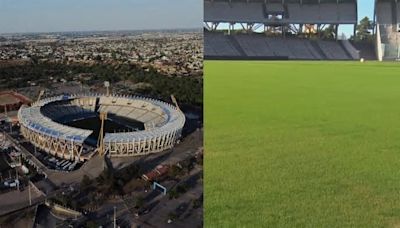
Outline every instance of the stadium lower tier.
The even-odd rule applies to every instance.
[[[262,34],[244,34],[226,35],[220,32],[204,32],[204,43],[205,59],[253,59],[257,60],[268,59],[306,60],[352,60],[359,59],[359,51],[348,41],[336,41],[314,40],[295,38],[289,38],[267,37]]]

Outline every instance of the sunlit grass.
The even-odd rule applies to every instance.
[[[395,227],[400,226],[400,65],[396,64],[345,62],[275,62],[205,61],[205,227]]]

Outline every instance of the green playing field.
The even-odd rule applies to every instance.
[[[205,227],[400,227],[400,65],[392,63],[326,62],[285,62],[205,61]]]

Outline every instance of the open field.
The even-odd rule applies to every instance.
[[[205,61],[205,146],[206,150],[205,173],[205,227],[400,227],[400,64],[389,63],[327,62],[277,62]]]
[[[10,94],[0,94],[0,105],[12,104],[20,102],[18,101],[20,100],[16,97]]]

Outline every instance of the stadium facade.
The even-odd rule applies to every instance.
[[[354,31],[357,24],[357,0],[250,0],[204,0],[204,20],[209,29],[215,30],[220,23],[230,23],[229,29],[233,29],[235,23],[245,24],[244,28],[249,30],[261,25],[264,27],[264,31],[271,29],[280,29],[282,32],[288,29],[293,29],[300,32],[306,29],[306,25],[317,25],[317,32],[325,25],[334,25],[337,36],[337,29],[339,25],[348,24],[354,25]]]
[[[360,44],[353,44],[349,40],[338,37],[338,28],[342,25],[353,25],[355,35],[358,18],[358,0],[204,0],[205,55],[205,59],[277,59],[310,60],[357,60],[361,58],[360,53],[365,53],[374,47],[365,47]],[[368,55],[368,59],[391,60],[400,59],[400,5],[397,0],[375,0],[375,15],[376,51],[372,50],[372,54]],[[322,31],[329,27],[332,38],[321,37]]]
[[[44,151],[55,156],[65,159],[83,161],[89,159],[94,154],[85,150],[85,145],[86,141],[93,131],[69,126],[63,123],[89,118],[98,117],[99,113],[106,113],[110,116],[121,117],[134,120],[144,124],[144,130],[136,130],[125,132],[105,133],[103,143],[104,152],[111,157],[121,157],[142,155],[160,152],[172,148],[180,137],[182,129],[185,123],[185,117],[182,111],[178,108],[164,102],[152,99],[134,96],[102,95],[62,95],[41,100],[37,102],[33,103],[31,107],[24,106],[19,110],[18,115],[22,135],[34,145]]]

